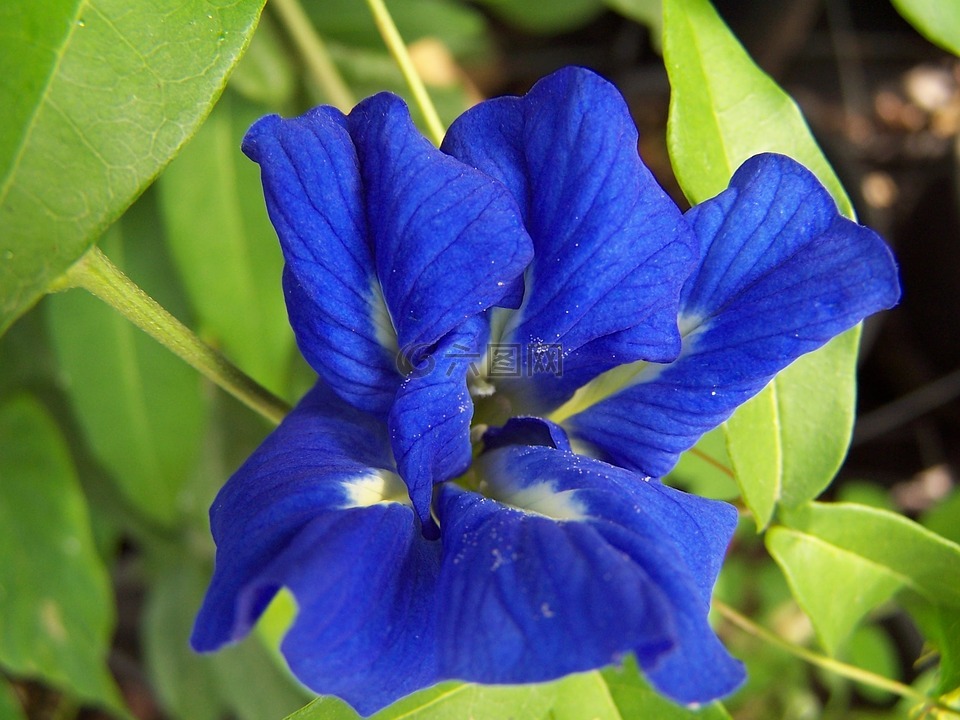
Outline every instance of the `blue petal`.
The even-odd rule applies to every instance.
[[[622,97],[612,85],[584,68],[566,68],[538,82],[525,97],[488,100],[463,114],[451,127],[441,149],[502,181],[518,200],[535,247],[535,258],[525,277],[526,294],[503,339],[533,347],[544,344],[562,345],[565,362],[574,363],[577,352],[584,354],[580,367],[595,366],[594,375],[606,368],[596,364],[616,357],[618,364],[639,359],[666,361],[675,359],[681,345],[675,322],[680,289],[693,261],[693,241],[676,205],[667,197],[637,155],[637,132]],[[549,398],[552,405],[576,388],[565,372],[562,378],[540,373],[532,378],[530,400]]]
[[[297,677],[318,692],[337,694],[366,714],[436,679],[433,596],[439,561],[439,545],[424,540],[400,480],[393,473],[384,423],[351,407],[318,383],[221,490],[211,509],[211,526],[217,549],[215,572],[195,625],[190,643],[199,651],[209,651],[245,636],[281,585],[291,588],[300,610],[282,648]]]
[[[487,451],[511,445],[541,446],[568,451],[571,449],[567,436],[562,427],[548,420],[536,417],[525,417],[512,417],[501,427],[493,427],[488,429],[483,436],[484,447]]]
[[[474,409],[468,386],[468,380],[479,372],[479,364],[489,330],[484,316],[475,316],[458,331],[449,335],[434,349],[419,360],[418,367],[410,373],[399,389],[388,419],[393,450],[401,476],[406,483],[417,512],[429,537],[436,537],[437,531],[430,515],[430,504],[434,485],[454,478],[466,471],[471,461],[472,453],[470,427]]]
[[[496,304],[509,290],[508,284],[520,275],[531,260],[533,247],[519,217],[519,209],[504,187],[487,176],[438,151],[415,129],[405,104],[397,97],[383,92],[359,104],[350,115],[347,123],[356,145],[367,202],[367,222],[375,245],[376,267],[401,348],[436,343],[466,319]]]
[[[685,336],[681,358],[667,366],[648,366],[624,389],[567,420],[565,425],[576,437],[593,445],[605,459],[659,478],[671,469],[679,456],[703,434],[726,420],[736,407],[760,391],[776,373],[804,353],[810,352],[871,314],[895,304],[899,296],[896,266],[887,247],[875,233],[840,216],[831,197],[810,172],[789,158],[769,154],[753,157],[738,170],[726,192],[690,210],[687,217],[701,245],[701,264],[683,289],[680,324]]]
[[[389,406],[401,379],[395,368],[395,342],[382,300],[374,267],[373,248],[368,238],[363,190],[356,153],[342,114],[333,108],[319,107],[300,117],[283,121],[275,115],[262,118],[248,131],[243,144],[244,153],[260,164],[267,208],[280,240],[286,262],[283,280],[288,310],[301,352],[314,369],[348,402],[363,409],[382,412]]]
[[[660,690],[682,702],[705,702],[732,691],[743,679],[743,667],[726,653],[707,623],[710,592],[736,521],[736,511],[726,504],[688,496],[599,461],[548,447],[511,446],[483,453],[478,464],[485,490],[498,501],[446,486],[441,492],[438,508],[444,546],[438,593],[441,674],[485,682],[529,682],[610,664],[632,651]]]
[[[448,484],[440,490],[439,509],[444,553],[438,587],[440,668],[443,675],[475,682],[512,684],[544,681],[618,662],[632,649],[658,657],[673,646],[669,599],[650,580],[643,569],[604,542],[595,527],[581,523],[560,524],[549,518],[528,514]]]
[[[280,646],[294,674],[315,692],[340,696],[363,715],[370,715],[394,701],[438,681],[435,648],[435,590],[439,561],[440,543],[426,541],[419,532],[410,508],[396,503],[327,513],[310,523],[263,574],[263,580],[284,583],[296,597],[299,615]]]
[[[398,349],[433,344],[470,316],[488,308],[503,298],[530,260],[532,248],[513,199],[499,183],[433,148],[416,130],[401,99],[385,93],[365,100],[346,118],[334,108],[322,107],[288,121],[271,115],[253,126],[244,141],[244,151],[261,165],[267,206],[282,243],[286,264],[284,283],[291,320],[303,355],[340,396],[361,409],[386,414],[402,378],[395,368]]]

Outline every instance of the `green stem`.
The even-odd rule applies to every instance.
[[[414,99],[421,111],[434,144],[439,146],[444,138],[445,130],[434,105],[413,63],[406,46],[383,0],[366,0],[385,44],[392,54],[412,92]]]
[[[337,69],[324,42],[315,30],[310,20],[297,0],[270,0],[270,6],[276,13],[296,46],[312,76],[332,104],[348,112],[355,104],[355,99]]]
[[[714,599],[712,603],[714,609],[727,620],[742,630],[807,662],[843,677],[919,702],[927,708],[932,708],[960,717],[960,711],[922,693],[905,684],[828,657],[792,643],[759,625],[721,601]]]
[[[62,290],[74,287],[83,288],[102,300],[226,391],[272,422],[279,423],[290,409],[286,403],[272,394],[207,345],[142,290],[108,259],[98,248],[94,247],[69,269],[63,278],[53,286],[51,290]]]

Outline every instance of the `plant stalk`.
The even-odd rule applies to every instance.
[[[51,289],[62,290],[74,287],[83,288],[105,302],[138,327],[143,330],[209,379],[268,420],[278,424],[290,410],[289,405],[252,379],[215,350],[204,343],[190,330],[176,319],[123,273],[95,246],[83,256]]]

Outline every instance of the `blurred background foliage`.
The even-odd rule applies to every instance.
[[[960,339],[958,168],[960,156],[960,11],[943,10],[951,3],[863,0],[718,1],[714,5],[753,59],[797,101],[861,218],[892,242],[902,267],[904,302],[865,327],[861,354],[859,415],[850,454],[823,500],[859,502],[856,511],[828,503],[801,508],[762,538],[752,520],[743,521],[718,587],[719,597],[780,637],[917,688],[947,692],[960,686],[960,571],[955,548],[920,526],[960,543],[960,495],[955,488],[960,449]],[[49,296],[9,327],[0,348],[0,718],[285,718],[312,699],[289,675],[274,648],[292,609],[282,596],[249,640],[213,656],[195,656],[186,642],[213,564],[206,510],[218,488],[271,427],[90,295],[76,291]],[[239,153],[240,138],[255,118],[268,113],[292,114],[333,99],[311,65],[308,32],[320,36],[353,99],[386,89],[406,95],[405,84],[364,5],[356,0],[303,0],[309,26],[289,15],[289,0],[270,0],[254,32],[259,3],[188,2],[172,35],[199,39],[193,63],[212,47],[205,86],[137,132],[154,139],[128,176],[111,167],[110,190],[94,210],[75,214],[79,230],[47,257],[38,249],[30,260],[48,284],[101,233],[100,248],[149,294],[271,391],[293,403],[313,382],[287,324],[279,280],[282,260],[263,207],[257,168]],[[679,204],[700,178],[678,181],[668,158],[669,95],[659,0],[394,0],[388,5],[445,123],[485,96],[523,92],[540,77],[568,63],[589,66],[618,84],[641,130],[641,155]],[[505,717],[521,706],[524,718],[904,718],[917,703],[819,669],[722,620],[723,639],[749,665],[748,685],[726,703],[695,713],[656,698],[630,666],[534,689],[439,688],[385,713],[384,717]],[[19,201],[15,172],[56,189],[84,181],[85,159],[68,155],[34,167],[15,152],[12,128],[31,110],[44,65],[37,76],[0,80],[0,93],[28,99],[0,113],[0,156],[7,204],[32,203],[29,186]],[[681,461],[672,479],[701,494],[734,500],[739,494],[723,433],[717,430]],[[50,3],[49,16],[25,11],[17,0],[0,12],[0,26],[42,35],[60,10],[75,23],[68,32],[92,31],[117,3]],[[0,238],[0,280],[20,288],[3,310],[6,325],[34,301],[41,285],[20,282],[21,262]],[[191,134],[207,110],[192,98],[216,88],[251,39],[212,112],[152,185],[148,182]],[[294,715],[299,718],[355,718],[345,706],[327,698]],[[871,560],[870,547],[892,539],[905,551],[902,559]],[[138,102],[135,90],[102,82],[112,105]],[[96,44],[66,56],[66,66],[89,70]],[[0,57],[0,77],[20,46],[12,40]],[[870,507],[919,521],[900,526]],[[170,84],[189,74],[170,59]],[[120,54],[108,60],[118,68],[138,65]],[[51,107],[71,93],[53,85]],[[31,233],[55,232],[38,220]],[[833,527],[857,537],[830,537]],[[145,142],[136,132],[120,142]]]

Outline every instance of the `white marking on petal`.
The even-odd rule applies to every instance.
[[[540,515],[557,520],[583,520],[589,517],[586,507],[576,499],[576,490],[556,491],[554,484],[546,480],[511,492],[499,494],[496,499],[524,512]]]
[[[412,505],[405,485],[397,474],[386,470],[377,470],[364,475],[342,481],[346,498],[343,508],[359,507],[367,507],[378,504],[393,503]]]
[[[388,309],[379,280],[376,275],[371,276],[369,303],[376,339],[378,343],[395,355],[399,350],[396,330]]]

